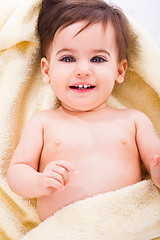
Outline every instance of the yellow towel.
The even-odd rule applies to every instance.
[[[66,212],[69,219],[73,220],[72,209],[77,209],[84,204],[84,208],[88,213],[89,218],[85,218],[79,216],[79,222],[78,224],[81,238],[76,237],[65,239],[107,239],[105,235],[101,238],[97,237],[90,237],[91,232],[85,237],[82,226],[97,226],[97,230],[102,228],[98,223],[88,223],[96,207],[98,212],[97,221],[100,221],[101,216],[110,205],[113,198],[115,207],[112,212],[115,213],[115,224],[114,232],[118,231],[116,227],[119,222],[116,214],[119,209],[124,217],[120,222],[125,222],[126,216],[131,217],[129,221],[131,228],[130,238],[126,237],[126,239],[151,239],[160,236],[159,207],[160,203],[159,192],[150,180],[145,181],[129,187],[111,193],[107,193],[88,200],[83,200],[65,208],[54,216],[45,221],[45,223],[40,223],[36,210],[36,205],[35,200],[26,200],[14,194],[9,188],[7,184],[6,175],[9,163],[16,146],[19,140],[25,123],[32,114],[40,110],[55,107],[56,103],[56,99],[49,86],[43,84],[40,68],[40,57],[39,42],[36,35],[36,26],[41,0],[0,0],[0,98],[1,102],[0,113],[0,239],[11,240],[18,240],[26,235],[26,239],[34,239],[28,237],[25,233],[34,228],[39,240],[39,229],[44,227],[47,222],[56,222],[61,216],[60,225]],[[136,49],[138,57],[130,56],[131,61],[131,65],[128,69],[124,84],[115,86],[113,94],[109,100],[110,105],[120,108],[134,108],[145,112],[152,120],[160,137],[160,69],[159,65],[160,57],[160,51],[143,29],[130,19],[133,29],[133,36],[136,42]],[[133,195],[127,202],[122,202],[121,208],[117,208],[116,202],[124,199],[127,190],[136,194],[143,192],[139,203]],[[104,235],[106,232],[105,225],[110,220],[106,218],[104,224],[101,220],[103,232],[92,233]],[[141,223],[142,227],[138,230],[139,238],[135,235],[137,228]],[[101,201],[104,197],[104,203],[96,205],[97,201]],[[148,229],[150,233],[149,238],[145,238]],[[57,240],[61,232],[56,231]],[[118,236],[111,239],[124,239]],[[132,215],[126,209],[131,209]],[[73,229],[72,233],[78,232]],[[66,230],[66,237],[69,230]],[[119,200],[115,200],[117,195]],[[138,225],[134,225],[137,220]],[[142,211],[142,215],[138,214]],[[152,210],[146,210],[152,208]],[[108,231],[111,231],[112,227]]]
[[[42,240],[46,239],[53,240],[105,240],[149,240],[160,236],[160,195],[158,190],[149,179],[148,181],[143,181],[134,185],[116,191],[98,195],[94,197],[79,201],[69,205],[48,218],[37,227],[25,236],[22,240]]]

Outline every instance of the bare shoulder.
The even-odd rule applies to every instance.
[[[149,131],[149,130],[153,131],[154,129],[153,123],[152,122],[148,116],[144,113],[140,111],[133,109],[129,109],[127,110],[126,110],[129,117],[133,119],[134,122],[137,129],[138,130],[147,131],[145,130]]]
[[[125,115],[127,116],[125,117],[132,118],[135,122],[136,123],[143,121],[141,122],[147,121],[151,122],[151,121],[148,116],[144,113],[138,110],[132,109],[121,109],[123,110],[119,110]]]
[[[119,111],[118,115],[119,114],[121,114],[125,119],[130,120],[133,122],[137,130],[141,130],[146,131],[146,130],[148,131],[149,129],[153,131],[154,127],[152,122],[148,116],[144,113],[140,111],[133,109],[122,109],[117,111]]]
[[[43,125],[50,119],[56,117],[57,113],[56,114],[56,110],[43,110],[41,111],[40,111],[34,114],[33,115],[28,121],[28,123],[33,123]]]

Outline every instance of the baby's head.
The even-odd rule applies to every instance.
[[[128,52],[128,48],[130,41],[130,32],[128,20],[120,9],[108,5],[105,1],[101,0],[42,0],[42,7],[39,15],[38,24],[38,31],[41,43],[42,57],[46,57],[49,48],[52,42],[57,31],[63,29],[72,24],[82,21],[86,23],[84,27],[79,31],[82,31],[90,25],[96,23],[101,22],[104,28],[105,28],[108,22],[111,22],[115,31],[116,36],[115,36],[118,49],[118,58],[120,62],[123,59],[128,59],[127,52]]]
[[[74,110],[83,111],[88,111],[100,108],[104,106],[113,89],[115,82],[119,83],[123,82],[126,69],[128,56],[127,57],[128,48],[130,41],[130,31],[128,21],[122,12],[118,9],[110,6],[102,0],[42,0],[42,8],[39,16],[38,29],[41,43],[42,55],[41,64],[44,82],[50,84],[55,94],[60,101],[63,107]]]

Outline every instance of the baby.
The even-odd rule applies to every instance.
[[[15,193],[26,198],[37,198],[37,207],[41,222],[65,206],[78,200],[121,188],[141,181],[141,172],[140,163],[141,159],[150,174],[154,183],[160,188],[160,141],[155,132],[153,125],[146,115],[136,110],[130,109],[120,110],[112,108],[107,104],[107,100],[111,94],[115,83],[121,84],[124,80],[124,76],[127,68],[127,54],[130,41],[130,31],[128,22],[121,10],[115,8],[100,0],[43,0],[38,22],[38,28],[42,49],[42,54],[41,64],[44,82],[50,85],[62,105],[56,110],[47,110],[39,112],[32,117],[25,127],[19,144],[14,154],[8,170],[8,184]]]

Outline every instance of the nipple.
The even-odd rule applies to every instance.
[[[58,138],[55,142],[55,145],[58,146],[62,143],[61,142]]]
[[[123,139],[121,140],[122,144],[126,144],[127,143],[126,139]]]

